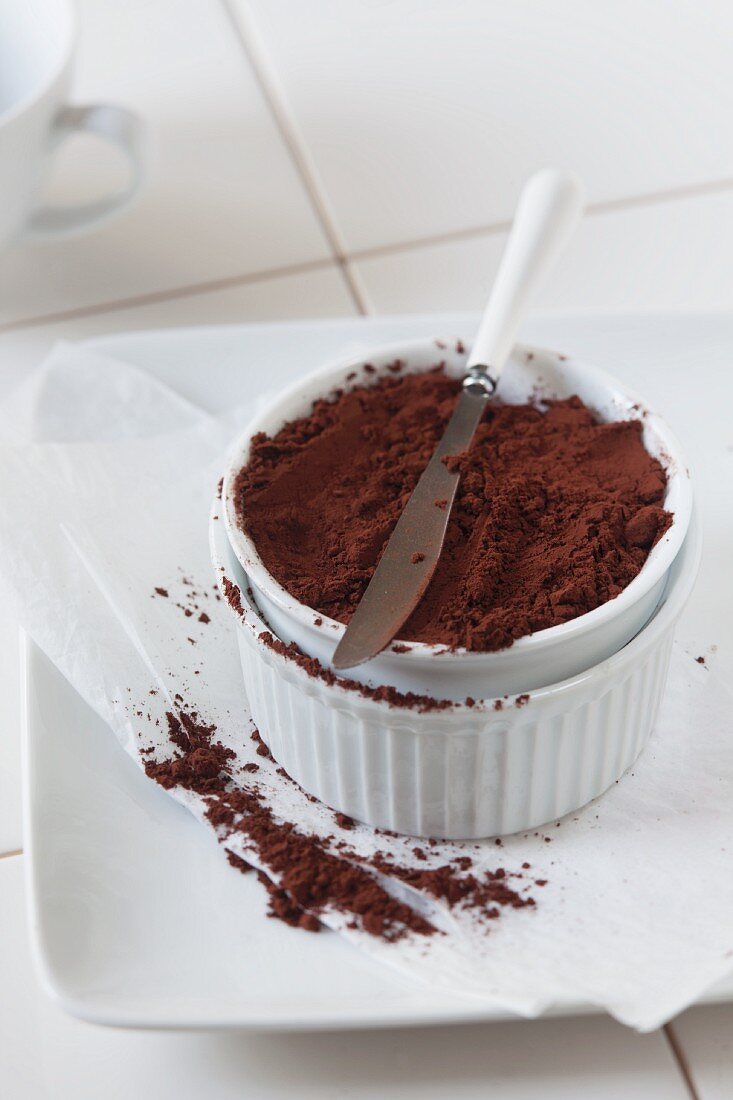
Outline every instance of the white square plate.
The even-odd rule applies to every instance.
[[[213,839],[177,804],[143,776],[102,723],[33,643],[25,642],[25,826],[32,942],[45,989],[69,1012],[97,1023],[142,1027],[237,1027],[267,1030],[389,1026],[499,1018],[499,1014],[473,999],[442,995],[380,967],[333,934],[307,935],[265,917],[265,894],[253,876],[243,876],[229,867]],[[668,415],[695,461],[703,518],[708,521],[707,557],[687,620],[691,630],[714,621],[721,666],[730,666],[733,649],[733,616],[720,606],[721,589],[715,578],[725,569],[725,555],[716,551],[731,544],[731,520],[715,465],[727,446],[724,393],[714,413],[701,417],[681,383],[694,350],[698,382],[711,370],[719,392],[733,387],[726,365],[733,350],[733,319],[554,321],[536,322],[529,334],[534,341],[582,353],[607,368],[614,355],[623,368],[615,370]],[[378,344],[403,336],[471,331],[472,319],[451,317],[182,330],[93,340],[95,348],[142,366],[212,412],[285,380],[346,349]],[[733,999],[733,981],[712,991],[709,1000]],[[557,1012],[588,1012],[592,1009],[564,1001],[559,991]]]

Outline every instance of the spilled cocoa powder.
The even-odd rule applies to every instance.
[[[495,920],[501,915],[501,907],[519,908],[534,907],[536,903],[533,897],[519,894],[510,884],[510,880],[505,869],[501,867],[485,873],[481,879],[471,872],[472,860],[468,857],[461,857],[452,864],[447,864],[434,869],[407,868],[398,864],[378,852],[371,863],[376,869],[395,877],[419,890],[424,891],[452,907],[461,903],[473,909],[480,909],[486,919]],[[456,874],[456,868],[464,873],[460,876]]]
[[[235,612],[242,616],[243,612],[239,587],[225,576],[222,576],[222,585],[224,589],[225,595],[228,602]]]
[[[663,506],[667,480],[663,466],[644,449],[640,420],[601,423],[578,397],[516,405],[490,402],[469,451],[446,461],[462,473],[440,563],[422,601],[400,632],[401,639],[486,651],[504,648],[521,636],[571,620],[617,596],[641,570],[651,548],[673,521]],[[235,486],[239,517],[271,574],[301,602],[339,621],[348,622],[372,575],[390,533],[447,424],[461,386],[439,366],[424,374],[390,374],[371,386],[360,385],[314,403],[310,414],[286,424],[272,439],[261,433],[253,439],[248,465],[241,470]],[[418,567],[422,552],[418,546],[413,560]]]
[[[180,710],[166,713],[169,737],[181,754],[165,761],[145,760],[146,774],[167,789],[181,787],[204,796],[207,802],[206,817],[225,839],[237,833],[244,835],[255,847],[263,861],[280,880],[277,886],[264,876],[270,897],[270,914],[307,930],[314,930],[317,925],[316,914],[327,906],[349,915],[353,923],[371,934],[390,941],[397,941],[409,933],[429,935],[435,931],[432,925],[408,906],[389,895],[369,872],[329,852],[320,838],[301,833],[294,824],[276,820],[255,786],[245,788],[236,786],[231,779],[231,762],[235,754],[214,740],[215,727],[204,724],[196,714]],[[228,859],[241,870],[250,869],[244,860],[241,866],[230,853]]]
[[[397,942],[409,935],[428,937],[438,932],[434,925],[409,905],[389,894],[374,873],[388,874],[453,906],[464,905],[486,920],[494,921],[503,909],[535,906],[535,901],[509,885],[509,877],[502,868],[478,876],[471,872],[472,860],[467,855],[437,868],[417,870],[399,865],[378,850],[371,858],[360,857],[344,843],[302,832],[296,824],[276,819],[257,785],[239,787],[231,777],[235,753],[215,739],[216,726],[204,723],[199,715],[180,706],[166,713],[169,740],[177,751],[169,760],[144,759],[145,773],[166,789],[178,787],[200,794],[207,804],[206,816],[219,835],[231,865],[246,874],[254,869],[250,863],[225,846],[237,833],[245,838],[278,881],[258,870],[257,875],[269,894],[268,914],[292,926],[314,932],[320,930],[319,914],[328,909],[345,915],[349,928],[356,928],[389,942]],[[344,815],[335,814],[336,823],[349,832],[356,824]],[[253,738],[262,744],[255,730]],[[295,782],[283,772],[286,781]]]
[[[203,587],[197,587],[196,583],[181,570],[177,586],[179,598],[175,598],[170,595],[169,588],[164,586],[155,586],[151,594],[153,596],[171,600],[174,606],[180,610],[186,619],[191,619],[195,616],[200,623],[207,624],[211,621],[210,616],[204,608],[211,599],[219,600],[220,596],[215,588],[211,593]]]
[[[315,933],[320,931],[322,926],[319,920],[296,904],[284,889],[280,888],[266,875],[230,850],[226,850],[227,858],[231,866],[245,874],[254,872],[268,894],[268,915],[274,917],[291,926]]]
[[[336,684],[345,689],[357,691],[360,695],[398,707],[404,707],[426,713],[431,711],[451,709],[457,705],[451,700],[437,699],[427,695],[410,692],[401,692],[393,687],[385,685],[370,687],[352,679],[337,676],[315,658],[308,656],[294,643],[287,644],[267,630],[257,634],[260,641],[275,652],[291,660],[311,676],[332,686]],[[466,703],[473,705],[474,701],[466,699]],[[238,607],[241,612],[241,599]],[[239,589],[235,590],[239,598]]]

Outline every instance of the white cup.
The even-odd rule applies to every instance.
[[[0,246],[14,238],[44,240],[77,234],[115,214],[128,205],[139,188],[142,174],[141,138],[143,129],[137,116],[119,106],[101,104],[72,106],[65,103],[70,82],[77,28],[74,12],[69,0],[0,0]],[[117,146],[129,160],[129,178],[117,193],[74,206],[44,207],[38,205],[38,194],[52,153],[67,137],[80,132],[93,134]]]

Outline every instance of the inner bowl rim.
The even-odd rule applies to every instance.
[[[579,359],[559,354],[545,348],[516,345],[513,355],[552,355],[571,366],[579,366],[635,419],[641,419],[662,445],[662,452],[669,460],[668,481],[674,480],[680,496],[672,524],[636,576],[617,597],[565,623],[552,626],[517,639],[511,647],[495,651],[476,651],[396,638],[384,651],[391,659],[414,664],[440,656],[443,662],[460,661],[462,665],[485,663],[511,652],[513,658],[529,652],[534,655],[586,632],[621,614],[647,593],[665,575],[678,553],[689,527],[692,504],[692,490],[689,469],[678,440],[664,420],[650,409],[640,396],[607,373]],[[237,475],[247,459],[252,436],[283,407],[316,382],[323,382],[322,394],[327,394],[346,373],[367,363],[400,358],[438,346],[453,346],[456,338],[440,336],[384,344],[357,355],[337,359],[309,373],[281,391],[269,404],[254,415],[233,443],[222,484],[222,497],[227,534],[233,551],[253,586],[303,627],[316,631],[335,646],[345,630],[344,624],[298,601],[267,570],[253,541],[239,525],[234,497],[234,487]],[[395,652],[394,646],[404,644],[410,648],[404,652]],[[378,367],[373,380],[378,380],[382,368]]]

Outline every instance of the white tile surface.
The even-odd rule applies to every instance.
[[[128,1100],[135,1096],[167,1100],[218,1100],[246,1096],[254,1100],[370,1098],[442,1100],[446,1097],[507,1100],[625,1100],[630,1095],[652,1100],[686,1100],[686,1091],[660,1032],[640,1037],[603,1017],[434,1029],[316,1035],[266,1036],[194,1033],[148,1033],[99,1029],[64,1016],[38,988],[28,954],[23,897],[22,856],[0,861],[0,1069],[0,1094],[14,1100]]]
[[[354,308],[339,269],[332,265],[325,269],[243,285],[216,292],[180,297],[165,301],[0,334],[0,398],[40,362],[58,339],[78,340],[108,333],[153,328],[318,317],[352,316]],[[21,817],[19,730],[20,726],[18,645],[17,626],[4,619],[0,624],[0,814],[0,854],[22,847]]]
[[[730,176],[733,171],[733,136],[728,121],[733,111],[733,83],[729,77],[733,8],[723,0],[700,4],[695,0],[621,0],[611,3],[480,0],[393,0],[390,4],[376,0],[314,0],[230,0],[247,33],[251,20],[290,105],[348,245],[352,250],[507,220],[520,183],[527,174],[548,161],[573,168],[586,178],[592,201],[614,199]]]
[[[586,216],[566,252],[538,294],[537,309],[599,313],[661,311],[732,310],[733,302],[733,189],[722,193],[660,202],[647,206]],[[501,232],[407,250],[354,262],[375,312],[421,311],[483,308],[507,236]]]
[[[138,204],[118,220],[84,237],[62,243],[14,247],[0,261],[0,323],[271,268],[327,257],[330,253],[306,195],[222,6],[212,0],[124,0],[80,0],[81,34],[74,99],[78,101],[115,100],[140,112],[148,126],[149,174]],[[76,200],[110,184],[110,157],[86,142],[68,150],[55,191],[60,198]]]
[[[681,1046],[697,1093],[696,1100],[729,1100],[733,1093],[733,1005],[698,1007],[688,1011],[674,1022],[674,1030]]]

